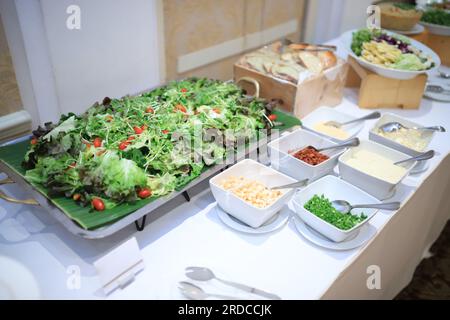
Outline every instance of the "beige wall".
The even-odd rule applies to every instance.
[[[300,27],[303,16],[304,0],[192,0],[188,1],[178,0],[163,0],[163,15],[165,46],[165,54],[166,76],[167,80],[182,78],[189,76],[204,76],[226,80],[232,78],[233,73],[232,66],[240,54],[182,73],[177,73],[177,63],[180,56],[216,45],[279,25],[293,19],[298,20],[298,28],[297,32],[288,36],[288,38],[298,41],[300,37]]]
[[[13,66],[8,46],[1,18],[0,19],[0,116],[2,116],[22,109],[22,103],[21,101],[17,83]]]

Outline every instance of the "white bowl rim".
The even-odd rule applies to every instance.
[[[339,157],[345,150],[345,149],[342,150],[331,156],[326,160],[316,165],[312,165],[305,162],[299,159],[298,159],[291,154],[283,151],[271,145],[272,144],[277,141],[283,139],[285,139],[291,135],[298,131],[304,132],[307,134],[314,136],[331,144],[337,145],[338,143],[328,139],[326,137],[319,135],[314,132],[300,128],[296,130],[295,130],[284,136],[282,136],[273,141],[271,141],[268,145],[269,147],[277,150],[278,152],[286,154],[300,163],[305,165],[309,168],[319,168],[324,164]]]
[[[259,208],[240,198],[228,190],[226,190],[220,186],[210,179],[210,183],[214,185],[216,187],[227,193],[230,196],[239,201],[247,206],[249,206],[253,209],[255,209],[258,211],[266,211],[271,209],[277,204],[283,200],[287,195],[293,191],[293,190],[288,191],[284,194],[283,194],[275,201],[269,206],[263,208]],[[288,178],[294,181],[296,180],[270,167],[268,167],[252,159],[243,159],[225,170],[212,178],[216,178],[223,174],[235,166],[241,163],[246,162],[251,162],[255,163],[260,166],[262,166],[280,175]]]
[[[417,161],[412,162],[412,164],[409,168],[405,168],[406,170],[405,174],[395,183],[392,183],[374,176],[366,173],[351,166],[341,159],[351,150],[347,150],[339,157],[338,162],[342,164],[352,168],[352,169],[371,177],[375,179],[380,182],[387,183],[392,186],[396,186],[397,185],[410,174],[410,171],[414,168],[417,163]],[[411,157],[411,156],[402,152],[371,140],[361,140],[361,142],[372,144],[379,146],[382,148],[386,149],[387,152],[395,153],[399,153],[405,156],[405,159]],[[361,147],[361,143],[360,146],[354,148],[356,148]]]
[[[355,124],[354,129],[355,127],[355,133],[351,134],[347,139],[341,139],[335,138],[329,135],[325,134],[313,129],[313,126],[305,126],[304,119],[310,117],[313,113],[318,112],[324,110],[324,111],[342,115],[343,116],[348,117],[348,121],[357,119],[359,118],[352,115],[342,111],[338,110],[334,107],[324,106],[320,106],[302,118],[301,129],[305,130],[325,138],[333,142],[340,143],[353,138],[357,136],[360,131],[364,128],[364,123],[363,121],[358,124]]]
[[[441,62],[440,58],[434,51],[424,44],[416,40],[411,38],[406,35],[399,34],[395,32],[385,29],[381,29],[389,34],[408,38],[413,46],[420,51],[424,52],[424,50],[420,49],[415,43],[419,44],[428,50],[433,59],[434,66],[428,69],[419,71],[415,71],[396,69],[387,67],[367,61],[356,55],[351,48],[347,48],[347,45],[344,46],[347,52],[352,55],[352,57],[358,60],[368,64],[376,68],[379,68],[388,71],[393,71],[405,75],[409,74],[418,75],[436,70],[441,66]],[[341,36],[342,37],[350,32],[352,34],[362,29],[353,29],[343,33]]]
[[[395,118],[402,119],[400,120],[405,120],[418,126],[423,126],[422,124],[415,122],[400,116],[393,113],[384,113],[382,116],[375,124],[369,132],[383,139],[385,139],[394,144],[395,146],[402,147],[412,152],[418,152],[420,153],[425,151],[419,151],[408,147],[395,141],[394,140],[383,136],[377,133],[375,129],[376,129],[379,122],[386,116],[392,116]],[[431,143],[435,135],[434,131],[431,136],[431,138],[424,149],[427,149]]]
[[[423,21],[419,21],[418,23],[425,26],[429,26],[433,27],[442,28],[450,31],[450,26],[448,26],[436,24],[431,23]],[[449,12],[450,12],[450,10],[445,10]]]
[[[323,222],[327,224],[336,230],[345,234],[351,233],[353,231],[359,228],[366,223],[375,216],[375,214],[379,212],[379,209],[375,209],[371,215],[368,215],[366,219],[358,224],[347,230],[340,229],[327,221],[324,220],[308,210],[303,206],[296,201],[296,195],[300,193],[317,183],[322,179],[328,177],[332,177],[336,180],[348,185],[357,190],[361,193],[370,197],[374,199],[375,204],[377,200],[379,203],[383,203],[374,197],[363,190],[344,180],[332,175],[327,175],[315,181],[307,186],[292,197],[292,201],[301,207],[308,213],[319,219]],[[294,213],[298,215],[298,213],[295,209]]]

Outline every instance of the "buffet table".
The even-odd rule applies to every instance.
[[[402,208],[394,213],[380,211],[370,222],[377,230],[377,234],[363,247],[347,251],[331,251],[314,245],[300,235],[291,221],[280,230],[265,235],[246,235],[230,229],[221,222],[216,214],[214,199],[205,182],[195,188],[200,192],[187,203],[181,198],[175,199],[165,211],[170,211],[159,218],[153,217],[142,232],[137,232],[132,225],[109,237],[99,240],[81,239],[69,233],[40,207],[10,204],[0,199],[0,275],[0,283],[9,283],[23,292],[22,297],[53,299],[183,299],[177,288],[177,282],[185,279],[184,268],[188,266],[206,266],[224,278],[262,288],[280,295],[284,299],[356,298],[391,299],[411,280],[415,268],[439,235],[450,216],[450,132],[435,135],[430,147],[438,152],[425,172],[407,177],[392,199],[402,201]],[[133,282],[107,296],[103,293],[93,262],[130,237],[136,237],[145,263],[145,269],[137,275]],[[388,110],[424,125],[442,125],[450,130],[450,104],[424,99],[420,110]],[[356,107],[357,91],[347,89],[344,100],[336,109],[360,117],[368,112]],[[381,272],[381,288],[369,290],[366,284],[374,264]],[[25,192],[15,185],[1,186],[5,193],[18,198],[27,198]],[[368,131],[376,120],[366,122],[364,129],[358,135],[360,139],[368,139]],[[74,284],[73,280],[79,273],[80,277]]]

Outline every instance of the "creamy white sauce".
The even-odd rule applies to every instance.
[[[407,171],[407,169],[403,167],[398,165],[394,165],[392,160],[385,157],[374,152],[362,149],[354,152],[352,156],[344,162],[354,168],[367,174],[388,182],[394,184],[400,181]]]

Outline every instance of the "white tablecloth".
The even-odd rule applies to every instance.
[[[436,135],[430,147],[439,153],[431,161],[428,170],[420,174],[406,178],[393,199],[403,201],[403,208],[396,213],[380,212],[369,222],[378,229],[377,235],[365,247],[343,252],[322,249],[310,243],[297,232],[291,222],[282,229],[267,235],[244,235],[231,230],[219,221],[214,210],[214,200],[205,183],[202,187],[206,189],[187,204],[182,198],[175,202],[171,211],[147,226],[143,232],[137,232],[132,225],[110,237],[100,240],[87,240],[71,235],[42,209],[36,207],[10,204],[0,200],[0,259],[0,284],[17,289],[16,295],[0,287],[0,295],[7,297],[34,297],[36,290],[23,290],[23,288],[39,288],[39,297],[47,299],[105,298],[92,263],[117,245],[133,236],[137,238],[146,266],[131,284],[112,293],[107,299],[181,299],[175,284],[183,278],[183,268],[191,265],[208,266],[218,274],[232,280],[245,283],[277,293],[284,299],[353,298],[392,298],[407,284],[424,251],[437,237],[450,216],[450,203],[448,195],[450,191],[450,132]],[[450,104],[424,100],[419,110],[388,110],[425,125],[442,125],[450,130]],[[347,89],[345,101],[336,109],[357,116],[369,112],[356,107],[357,93]],[[368,290],[366,285],[367,275],[366,270],[369,265],[381,266],[381,290]],[[1,188],[8,194],[21,198],[28,197],[18,186],[8,185]],[[80,287],[70,285],[74,270],[80,270]],[[368,139],[368,129],[372,127],[375,121],[368,121],[358,137]],[[24,268],[12,268],[19,263]]]

